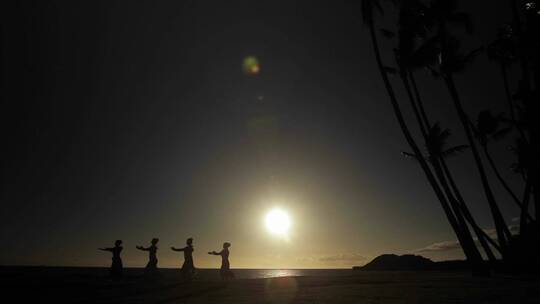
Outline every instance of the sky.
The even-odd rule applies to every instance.
[[[417,253],[436,260],[463,258],[443,212],[416,162],[402,158],[401,152],[409,150],[394,117],[374,60],[367,29],[363,26],[357,1],[18,1],[9,5],[3,27],[2,76],[2,137],[5,144],[2,171],[0,240],[6,250],[0,251],[0,265],[108,266],[110,257],[96,248],[111,246],[116,239],[124,240],[123,265],[142,268],[148,257],[134,247],[149,244],[151,238],[160,237],[158,257],[162,267],[180,267],[182,256],[168,249],[184,245],[186,237],[194,237],[196,267],[219,267],[220,260],[205,253],[220,249],[223,242],[230,242],[232,268],[340,268],[363,264],[382,253]],[[457,84],[471,116],[488,106],[496,112],[504,110],[504,98],[497,67],[481,55],[467,71],[457,77]],[[496,34],[497,26],[511,19],[503,1],[461,1],[461,9],[472,14],[476,33],[463,37],[464,48],[472,49],[488,43]],[[442,83],[420,72],[419,81],[430,115],[454,131],[453,144],[465,143],[457,117]],[[493,227],[470,155],[465,153],[449,162],[479,224],[488,230]],[[270,234],[265,227],[264,216],[275,207],[287,211],[292,224],[287,238]],[[503,191],[496,190],[508,224],[519,214]],[[248,55],[258,58],[260,70],[255,76],[243,73],[242,62]],[[513,161],[502,143],[494,156],[503,169]],[[391,28],[396,21],[390,5],[381,23]],[[514,188],[520,189],[519,179],[507,170],[501,170]],[[390,42],[383,42],[385,59],[392,65]]]

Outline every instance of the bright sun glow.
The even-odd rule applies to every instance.
[[[269,232],[275,235],[283,237],[287,237],[291,223],[290,219],[288,215],[285,211],[278,209],[273,209],[266,214],[265,220],[266,226]]]

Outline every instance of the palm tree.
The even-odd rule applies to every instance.
[[[534,199],[536,222],[540,216],[540,165],[536,159],[540,152],[540,128],[537,115],[540,111],[538,103],[540,80],[540,2],[536,0],[526,1],[509,0],[513,18],[512,25],[501,38],[501,34],[495,43],[495,60],[501,64],[508,63],[509,59],[517,61],[521,69],[521,78],[519,82],[517,93],[512,96],[514,101],[521,101],[522,108],[521,112],[522,116],[518,118],[514,116],[510,117],[521,136],[517,140],[518,168],[526,183],[522,201],[523,205],[520,221],[520,237],[522,240],[526,229],[528,237],[533,233],[537,235],[530,242],[537,245],[540,237],[540,225],[531,222],[532,227],[536,226],[535,230],[529,231],[526,221],[528,213],[528,206],[531,193]],[[505,87],[507,98],[512,106],[510,99],[506,82]]]
[[[488,143],[492,140],[497,140],[501,138],[509,132],[512,128],[499,128],[500,124],[500,118],[498,119],[492,115],[490,111],[486,110],[479,113],[476,125],[473,130],[483,150],[484,154],[497,178],[505,190],[506,190],[520,210],[524,208],[524,207],[520,200],[501,175],[488,149]],[[532,221],[532,218],[529,214],[527,209],[522,212],[527,218],[527,219]]]
[[[382,11],[380,4],[377,0],[362,0],[362,14],[364,23],[369,29],[376,61],[380,73],[396,118],[404,136],[414,155],[421,156],[421,152],[412,135],[406,123],[392,86],[389,80],[387,72],[387,67],[383,64],[374,23],[374,10]],[[447,218],[463,248],[467,248],[470,246],[463,241],[460,227],[453,213],[443,192],[440,188],[435,177],[429,167],[426,161],[423,157],[418,157],[420,165],[442,206]],[[475,258],[468,256],[468,252],[465,253],[468,259],[473,262],[473,271],[480,271],[481,265],[477,264]]]
[[[441,163],[445,174],[460,205],[462,211],[469,224],[473,227],[478,239],[488,258],[490,262],[495,262],[496,258],[490,248],[488,243],[496,249],[501,255],[501,249],[499,245],[480,227],[478,225],[474,219],[467,206],[446,163],[445,159],[441,157]],[[452,151],[447,151],[445,154],[452,155]]]
[[[528,154],[530,149],[528,148],[529,144],[525,142],[522,138],[517,138],[514,146],[510,146],[511,151],[515,154],[517,159],[515,163],[512,164],[511,169],[516,173],[521,175],[525,182],[525,185],[522,202],[522,207],[520,217],[520,235],[523,235],[528,225],[527,221],[529,218],[528,213],[530,198],[532,191],[532,186],[531,179],[527,175],[527,171],[529,158]]]
[[[398,27],[398,47],[395,51],[396,61],[399,67],[400,77],[404,85],[424,139],[427,134],[427,130],[431,127],[429,120],[423,105],[413,72],[419,68],[423,68],[421,56],[417,51],[417,39],[425,39],[427,35],[427,28],[424,13],[427,8],[423,2],[418,0],[403,0],[400,4]]]
[[[508,240],[511,239],[511,235],[496,201],[496,200],[490,185],[479,153],[473,138],[472,132],[468,122],[467,116],[464,110],[454,82],[452,74],[445,74],[444,79],[454,103],[471,149],[480,176],[484,191],[492,213],[499,242],[504,251]]]
[[[512,122],[516,124],[517,120],[515,107],[510,87],[508,76],[508,69],[510,65],[516,61],[516,44],[517,42],[511,26],[506,25],[498,30],[497,39],[490,44],[487,49],[487,54],[489,59],[497,63],[499,66],[501,73],[505,95],[508,104],[508,108]],[[524,131],[517,125],[520,134]]]
[[[439,162],[445,177],[448,181],[456,198],[456,204],[477,235],[478,239],[490,261],[495,261],[496,259],[489,247],[487,243],[488,239],[493,244],[493,240],[478,226],[467,206],[446,163],[446,159],[464,151],[468,146],[464,145],[460,145],[448,148],[446,147],[447,141],[451,134],[448,129],[442,129],[437,122],[430,128],[428,145],[428,149],[432,162],[437,161]],[[497,245],[495,248],[500,249]]]
[[[465,144],[447,148],[447,141],[450,136],[450,131],[447,129],[442,129],[437,122],[430,128],[426,142],[426,149],[428,153],[427,158],[438,173],[439,180],[444,184],[449,184],[451,187],[445,186],[445,191],[451,202],[455,213],[462,224],[462,230],[466,237],[472,239],[468,230],[466,220],[471,226],[475,232],[480,243],[490,261],[494,262],[496,258],[489,246],[488,241],[500,252],[500,248],[477,224],[464,201],[460,192],[446,163],[448,157],[454,156],[468,148]],[[406,156],[413,156],[409,153],[404,153]]]
[[[529,95],[529,99],[526,103],[526,110],[529,116],[527,121],[530,123],[529,133],[530,137],[530,152],[533,158],[540,155],[540,123],[537,116],[540,111],[538,100],[540,93],[540,2],[536,0],[527,1],[524,12],[527,32],[523,35],[523,39],[520,45],[526,45],[529,58],[529,66],[532,71],[534,82],[534,88],[529,85],[529,90],[532,94]],[[537,220],[540,218],[540,165],[538,161],[531,161],[528,170],[528,178],[530,179],[535,203],[535,216]],[[540,225],[537,225],[537,237],[540,238]],[[527,61],[523,61],[524,67],[524,71],[527,67]],[[525,71],[523,81],[528,82]]]
[[[398,47],[395,51],[396,61],[398,65],[400,78],[403,84],[428,151],[429,155],[428,159],[434,170],[437,179],[448,199],[459,224],[459,232],[465,244],[463,250],[474,260],[481,261],[481,257],[475,245],[467,224],[466,220],[472,225],[489,259],[494,262],[495,257],[484,238],[485,233],[475,222],[460,194],[445,163],[445,155],[442,150],[444,142],[449,134],[443,133],[438,125],[431,126],[421,100],[418,89],[414,80],[413,70],[422,66],[423,54],[416,51],[416,38],[426,38],[426,30],[424,12],[427,8],[422,2],[415,0],[408,0],[401,3],[399,15]],[[412,88],[409,79],[414,84]],[[459,195],[460,199],[455,198]]]
[[[518,46],[517,55],[519,63],[521,67],[521,78],[517,95],[521,95],[518,99],[522,99],[526,114],[525,121],[529,123],[528,133],[530,142],[528,154],[534,157],[540,154],[540,128],[538,120],[536,116],[540,111],[539,106],[537,101],[540,87],[540,24],[540,3],[536,0],[527,1],[524,5],[515,0],[510,0],[510,3],[513,15],[513,25]],[[528,161],[526,167],[528,179],[531,185],[535,206],[535,219],[540,218],[540,164],[536,161]],[[537,229],[536,233],[540,238],[540,225],[537,225]],[[533,82],[535,86],[533,89]]]
[[[456,12],[457,5],[455,0],[432,0],[427,13],[434,26],[436,36],[426,42],[430,49],[436,52],[430,61],[435,63],[436,71],[443,78],[455,107],[474,158],[483,188],[494,222],[498,240],[503,250],[503,255],[509,239],[512,237],[500,210],[488,180],[483,163],[475,143],[467,115],[464,108],[453,78],[454,74],[464,69],[465,65],[476,55],[477,50],[466,55],[459,54],[459,42],[451,36],[446,27],[452,23],[461,22],[470,28],[467,16],[462,13]]]

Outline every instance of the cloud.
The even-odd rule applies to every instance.
[[[509,227],[511,233],[514,234],[518,234],[520,229],[520,226],[518,225],[511,225],[507,226]]]
[[[320,257],[319,260],[321,262],[330,263],[337,262],[341,262],[345,263],[349,262],[352,263],[361,261],[366,260],[366,257],[358,253],[343,253],[345,254],[340,254],[325,256]]]
[[[307,257],[297,257],[296,260],[298,262],[308,263],[312,263],[316,261],[317,260],[313,257],[309,256]]]
[[[456,239],[452,241],[447,241],[437,242],[429,245],[425,247],[418,249],[412,251],[418,253],[427,252],[440,252],[458,249],[462,249],[459,243]],[[495,241],[498,241],[496,231],[493,227],[488,229],[483,229],[485,233]],[[518,234],[519,230],[519,225],[509,225],[508,228],[513,235]],[[477,245],[479,244],[477,237],[475,235],[474,239]],[[474,235],[473,231],[471,231],[473,234]]]
[[[491,228],[487,229],[483,229],[485,233],[496,241],[497,241],[497,236],[496,229],[494,228]],[[520,228],[519,224],[515,225],[508,225],[508,229],[510,230],[511,234],[515,235],[519,233],[519,228]]]
[[[414,250],[414,252],[420,253],[425,252],[437,252],[453,250],[462,248],[461,247],[458,241],[445,241],[441,242],[434,243],[422,248]]]

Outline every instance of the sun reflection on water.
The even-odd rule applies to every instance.
[[[295,276],[301,276],[300,271],[292,269],[262,269],[259,277],[264,278],[282,277]]]

